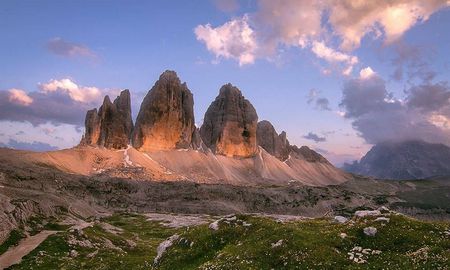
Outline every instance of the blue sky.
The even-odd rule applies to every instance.
[[[449,144],[447,122],[450,111],[445,102],[436,108],[434,98],[421,103],[408,101],[436,94],[438,100],[448,100],[448,92],[450,36],[450,10],[446,1],[430,1],[425,4],[415,0],[389,1],[368,1],[366,6],[343,7],[342,2],[354,3],[350,0],[314,2],[299,0],[266,0],[124,1],[32,1],[2,0],[0,4],[0,25],[2,40],[0,44],[0,124],[0,145],[36,150],[36,146],[65,148],[77,144],[83,131],[84,112],[87,108],[98,107],[104,94],[116,95],[120,89],[131,89],[133,114],[136,115],[142,98],[165,69],[174,69],[194,94],[196,123],[201,126],[203,115],[223,84],[230,82],[238,87],[257,109],[260,120],[269,119],[279,132],[286,130],[291,143],[309,146],[319,151],[336,164],[360,158],[373,144],[383,140],[418,139]],[[398,133],[393,118],[408,124]],[[354,111],[355,105],[367,103],[371,110]],[[367,72],[364,79],[360,73],[364,68]],[[387,134],[379,130],[393,131]]]

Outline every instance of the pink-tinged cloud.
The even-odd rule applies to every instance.
[[[194,31],[198,40],[204,43],[209,51],[215,54],[216,58],[234,59],[238,61],[240,65],[250,64],[254,62],[256,55],[257,46],[253,30],[252,30],[248,24],[248,17],[244,16],[243,18],[232,20],[219,27],[213,28],[210,24],[197,26]]]
[[[320,1],[298,0],[259,0],[257,11],[231,20],[220,26],[214,27],[209,24],[196,26],[195,31],[198,40],[204,42],[208,50],[216,56],[237,60],[241,65],[254,63],[257,58],[269,58],[278,52],[278,48],[287,47],[309,48],[316,56],[333,64],[338,62],[347,64],[339,70],[345,75],[350,75],[357,61],[356,57],[344,52],[349,52],[359,47],[362,39],[369,34],[372,39],[381,39],[388,44],[400,39],[404,33],[416,25],[427,21],[432,14],[448,6],[450,2],[443,0],[393,0],[389,1],[369,0],[365,1],[355,0],[326,0]],[[340,43],[339,48],[333,48],[323,40],[330,40],[330,37],[336,37]]]
[[[47,44],[47,49],[51,52],[57,55],[67,57],[84,57],[94,59],[98,57],[96,53],[86,46],[84,45],[71,42],[65,40],[59,37],[55,37],[57,38],[50,39]]]
[[[24,90],[18,89],[13,88],[8,90],[9,94],[8,100],[12,103],[14,103],[23,106],[28,106],[33,103],[33,100]]]

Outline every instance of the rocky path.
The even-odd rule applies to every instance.
[[[49,236],[56,233],[56,231],[43,231],[35,235],[28,237],[24,239],[16,246],[11,248],[0,256],[0,269],[4,269],[9,267],[20,262],[23,257],[25,256],[37,247]]]

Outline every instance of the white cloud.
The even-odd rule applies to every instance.
[[[353,70],[353,66],[358,63],[358,57],[354,56],[337,51],[327,46],[326,46],[324,42],[314,41],[311,48],[312,52],[319,58],[323,59],[332,64],[341,63],[345,65],[345,67],[342,72],[343,75],[349,76]]]
[[[78,85],[70,79],[66,78],[59,80],[51,80],[47,83],[38,84],[40,88],[43,93],[55,92],[59,91],[67,93],[73,100],[78,102],[87,103],[98,100],[102,97],[102,92],[99,88],[95,87],[86,87]]]
[[[312,45],[312,49],[311,49],[316,56],[320,58],[324,59],[329,62],[343,62],[347,63],[351,65],[358,63],[358,59],[356,56],[352,56],[335,50],[331,48],[326,46],[323,42],[314,41]]]
[[[390,43],[398,39],[407,31],[417,24],[428,20],[433,13],[449,5],[449,1],[443,0],[381,0],[325,0],[319,1],[297,0],[259,0],[257,12],[238,17],[214,29],[210,24],[196,26],[195,31],[197,39],[205,43],[208,50],[212,52],[218,57],[234,59],[238,60],[240,65],[253,63],[257,57],[264,58],[270,58],[277,53],[280,46],[291,46],[301,48],[312,47],[316,55],[330,62],[347,62],[343,74],[350,74],[357,58],[327,46],[321,40],[329,40],[337,37],[341,50],[348,51],[359,48],[362,38],[370,34],[372,39],[384,39],[385,43]]]
[[[265,47],[265,53],[273,53],[275,47],[279,45],[297,46],[304,48],[309,41],[320,35],[322,31],[321,20],[323,5],[321,1],[297,0],[258,0],[258,10],[254,17],[254,21],[261,42]]]
[[[8,90],[9,94],[9,101],[16,104],[24,106],[29,106],[32,102],[33,104],[33,99],[23,90],[14,88]]]
[[[444,0],[429,0],[425,1],[419,0],[394,0],[390,1],[368,0],[364,1],[352,0],[331,0],[327,2],[327,7],[329,11],[329,21],[334,33],[342,39],[341,48],[349,50],[359,47],[363,37],[370,33],[374,33],[374,38],[378,38],[384,36],[385,41],[389,43],[396,40],[416,24],[428,20],[431,14],[449,4]]]
[[[361,69],[360,74],[360,79],[368,79],[372,77],[372,76],[376,74],[371,68],[372,67],[367,67],[363,69]]]
[[[217,58],[234,59],[238,60],[239,65],[251,64],[255,61],[257,45],[256,43],[254,31],[250,27],[248,23],[248,17],[245,16],[241,18],[232,20],[218,27],[214,28],[209,24],[204,25],[200,25],[195,28],[195,33],[198,40],[204,42],[210,52],[214,53]]]

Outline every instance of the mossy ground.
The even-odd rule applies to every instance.
[[[219,221],[219,230],[212,230],[206,225],[200,225],[189,228],[176,229],[165,227],[154,221],[147,221],[144,216],[133,214],[117,214],[100,221],[119,228],[121,232],[115,232],[106,229],[99,223],[80,232],[67,230],[51,236],[19,263],[10,269],[244,269],[450,269],[450,238],[448,234],[450,227],[448,223],[426,222],[413,219],[401,215],[389,214],[389,223],[377,221],[373,217],[356,220],[350,223],[338,224],[329,219],[314,219],[282,223],[270,218],[242,215],[230,219]],[[363,255],[367,263],[361,264],[350,261],[348,253],[356,246],[366,249],[379,250],[380,254]],[[180,236],[166,251],[157,265],[152,265],[158,245],[174,233]],[[374,237],[367,236],[363,233],[363,229],[369,226],[377,227],[378,231]],[[90,242],[90,246],[69,243],[71,239]],[[76,250],[77,256],[70,256],[71,251]],[[345,238],[340,237],[342,233],[347,234]]]

